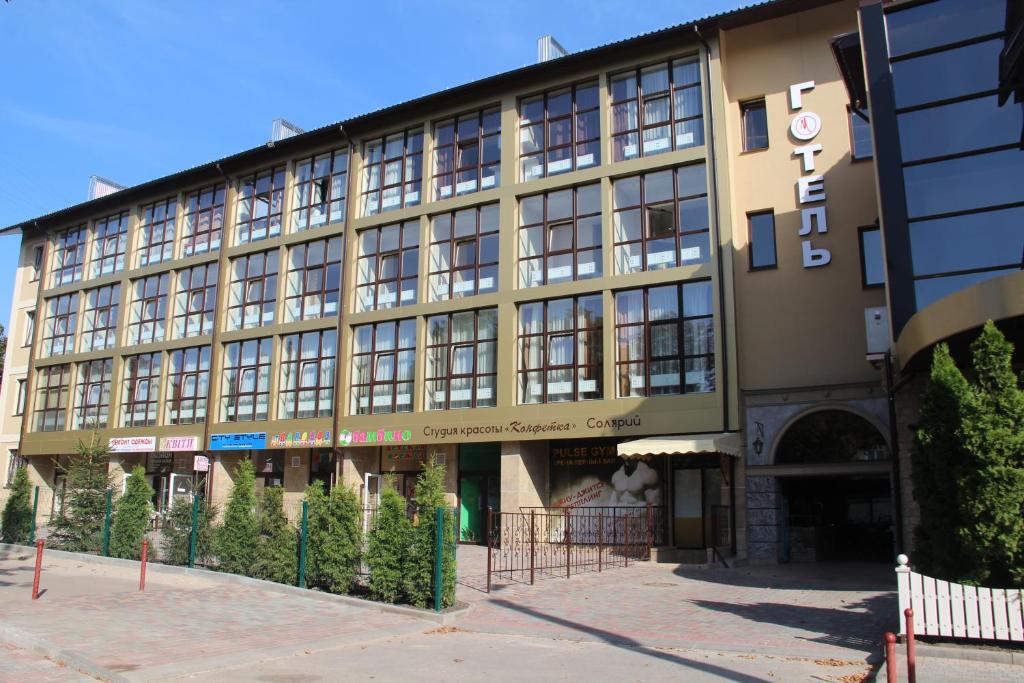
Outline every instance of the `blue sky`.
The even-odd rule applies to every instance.
[[[307,129],[535,62],[537,37],[551,32],[572,52],[749,4],[738,0],[645,0],[641,2],[594,0],[507,2],[432,2],[222,1],[90,0],[86,2],[47,0],[12,0],[0,4],[0,187],[0,227],[85,200],[92,173],[130,186],[259,145],[269,139],[271,120],[281,116]],[[8,324],[18,237],[0,237],[0,323]]]

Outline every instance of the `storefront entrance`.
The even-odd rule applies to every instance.
[[[674,459],[673,468],[673,501],[672,512],[674,545],[678,548],[700,549],[713,547],[727,549],[731,545],[729,483],[731,460],[716,456],[686,456]]]
[[[500,444],[488,443],[486,444],[463,444],[459,446],[459,474],[458,485],[460,542],[481,544],[486,542],[486,512],[489,507],[496,512],[500,511]]]

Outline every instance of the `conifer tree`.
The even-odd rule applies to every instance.
[[[172,506],[166,518],[162,532],[161,557],[164,563],[176,565],[187,565],[191,542],[192,504],[179,503]],[[217,507],[208,505],[206,499],[201,499],[197,523],[196,556],[194,562],[198,565],[208,564],[214,553],[213,545],[215,528],[212,523],[217,514]]]
[[[357,494],[351,489],[337,485],[328,496],[323,492],[323,482],[315,481],[308,486],[305,494],[308,505],[308,536],[306,574],[307,585],[329,592],[343,594],[349,591],[359,570],[362,551],[361,507]]]
[[[109,455],[107,448],[100,443],[98,433],[94,432],[88,444],[79,441],[75,454],[69,458],[65,473],[64,513],[50,521],[50,539],[56,548],[74,552],[85,552],[101,550],[107,491],[111,486],[111,478],[108,471]]]
[[[445,489],[445,466],[438,464],[432,456],[423,466],[423,470],[417,477],[415,498],[418,520],[415,528],[409,563],[407,590],[411,603],[419,607],[428,607],[434,605],[434,572],[436,557],[437,525],[437,509],[442,508],[443,531],[442,574],[442,606],[446,607],[454,604],[456,577],[455,556],[454,515],[446,500]]]
[[[382,489],[373,529],[370,531],[366,558],[369,570],[369,589],[373,599],[391,603],[397,602],[405,596],[406,574],[412,529],[405,510],[405,501],[391,485],[384,485]]]
[[[15,474],[10,495],[5,505],[0,522],[0,540],[5,543],[16,544],[27,544],[30,538],[33,524],[31,502],[31,489],[26,466],[20,466]]]
[[[253,567],[253,577],[281,583],[294,583],[297,575],[297,542],[296,531],[289,522],[283,510],[283,489],[279,486],[264,488],[259,519],[259,539],[256,557]]]
[[[257,552],[259,536],[259,526],[255,508],[256,504],[254,485],[255,476],[251,459],[245,458],[236,467],[234,484],[226,506],[223,525],[217,531],[215,544],[219,570],[227,572],[246,575],[251,573]]]
[[[141,556],[141,544],[147,530],[152,510],[152,499],[154,491],[147,481],[144,467],[136,465],[127,479],[125,493],[118,498],[114,507],[113,518],[110,534],[110,552],[113,557],[138,560]]]

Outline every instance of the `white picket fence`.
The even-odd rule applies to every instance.
[[[914,572],[908,565],[909,560],[906,555],[898,555],[896,568],[898,589],[900,634],[905,635],[904,609],[913,608],[915,637],[921,635],[1024,642],[1024,592],[1018,589],[1001,589],[971,586],[940,580]]]

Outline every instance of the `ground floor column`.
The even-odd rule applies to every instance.
[[[501,444],[501,465],[500,502],[501,510],[509,512],[517,512],[520,507],[546,507],[549,503],[549,441],[506,441]]]

